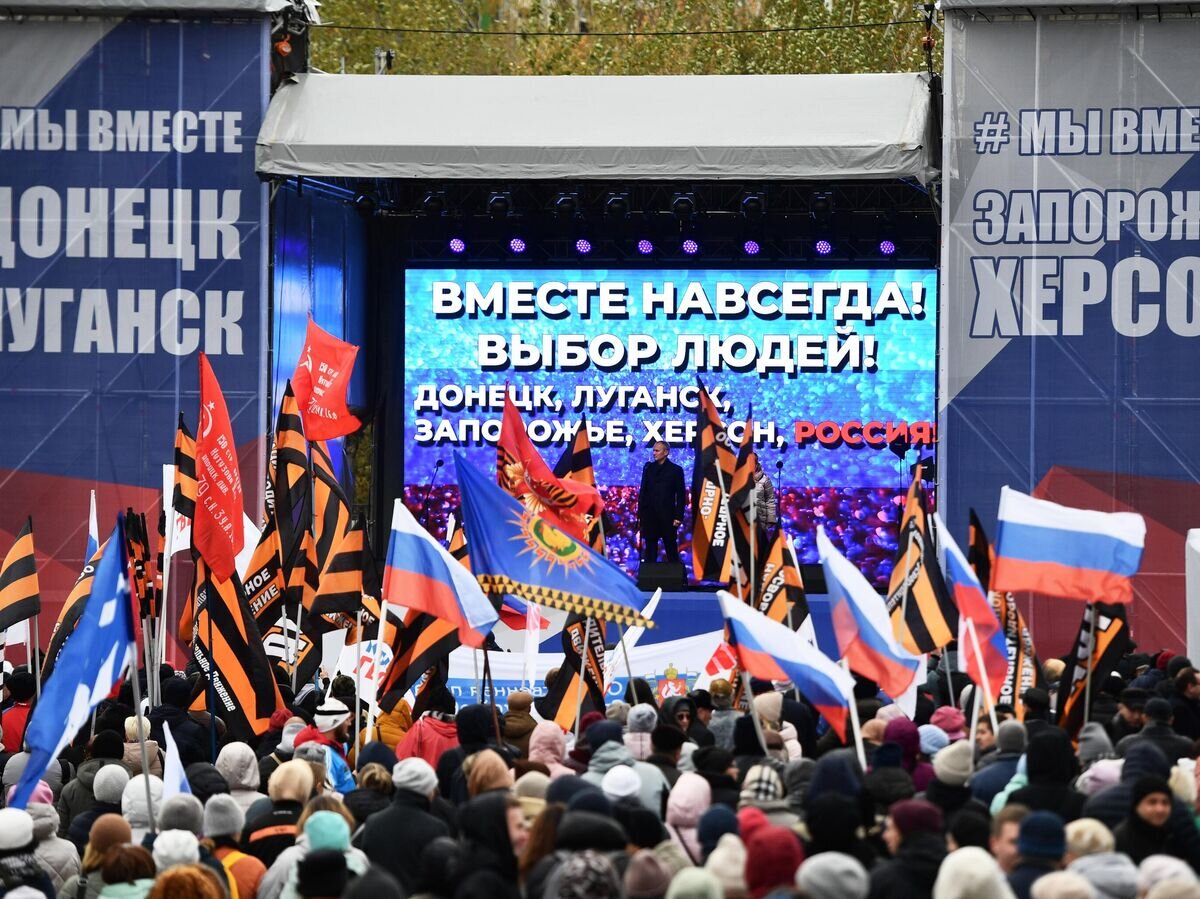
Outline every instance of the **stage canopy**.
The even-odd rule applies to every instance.
[[[929,83],[925,74],[856,75],[564,77],[299,75],[276,92],[257,140],[257,169],[267,175],[360,178],[476,179],[818,179],[860,178],[928,180],[932,176]]]

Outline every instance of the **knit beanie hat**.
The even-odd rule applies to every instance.
[[[1115,757],[1113,745],[1102,724],[1094,721],[1084,724],[1079,733],[1079,748],[1077,754],[1081,765],[1085,768],[1097,760]]]
[[[393,785],[395,789],[411,791],[428,798],[438,786],[438,782],[436,772],[428,762],[421,758],[414,757],[401,760],[394,765],[392,771]]]
[[[651,705],[643,703],[633,706],[629,711],[627,721],[629,733],[651,733],[658,724],[658,711]]]
[[[823,852],[806,859],[797,871],[795,883],[808,899],[867,899],[870,887],[869,878],[861,863],[851,856],[840,852]]]
[[[564,775],[553,779],[547,789],[545,798],[548,803],[558,803],[566,805],[576,793],[588,790],[596,790],[594,786],[576,775]]]
[[[1193,884],[1197,883],[1197,875],[1187,862],[1173,856],[1162,854],[1156,854],[1147,857],[1140,863],[1138,871],[1138,887],[1139,895],[1147,895],[1155,885],[1163,881],[1181,879]]]
[[[920,751],[923,755],[931,757],[950,744],[950,738],[942,729],[931,723],[918,727]]]
[[[740,802],[765,802],[776,801],[783,798],[785,792],[782,780],[776,770],[768,765],[763,764],[751,767],[746,774],[740,795]]]
[[[747,806],[739,809],[737,815],[740,837],[744,844],[748,845],[749,841],[763,828],[769,825],[769,821],[761,809]]]
[[[385,743],[376,740],[368,742],[364,745],[357,755],[355,762],[356,771],[361,772],[367,764],[376,763],[387,769],[395,765],[396,757],[394,750]]]
[[[233,797],[225,794],[219,794],[210,798],[204,807],[203,822],[203,833],[205,837],[234,836],[243,830],[245,822],[244,812]]]
[[[647,849],[640,849],[630,859],[624,877],[625,895],[630,899],[653,899],[664,896],[671,884],[671,876],[653,852]]]
[[[304,833],[308,839],[311,850],[332,849],[345,852],[350,846],[350,829],[345,819],[337,812],[322,810],[313,813],[307,820],[304,826]]]
[[[0,810],[0,851],[9,851],[19,849],[31,845],[34,841],[32,817],[25,810],[6,807]]]
[[[55,801],[52,790],[48,784],[43,780],[39,780],[34,787],[27,803],[35,803],[53,805]],[[7,798],[7,802],[11,803],[17,788],[16,783],[8,789]]]
[[[539,770],[530,770],[520,776],[514,783],[514,794],[519,798],[531,798],[545,800],[547,790],[550,783],[550,778]]]
[[[93,777],[93,794],[97,802],[119,805],[124,789],[130,778],[128,770],[122,764],[108,764],[100,768]]]
[[[950,706],[944,706],[937,709],[933,714],[930,720],[930,724],[941,728],[952,741],[964,739],[966,735],[965,731],[966,719],[962,712]]]
[[[736,834],[724,834],[705,862],[705,869],[711,871],[721,883],[726,899],[740,899],[749,895],[745,878],[746,850],[742,841]]]
[[[203,832],[204,813],[202,803],[193,795],[186,793],[179,793],[171,796],[163,801],[159,808],[157,822],[160,831],[183,830],[198,836]]]
[[[965,785],[973,772],[973,759],[974,751],[970,743],[966,741],[959,741],[940,750],[934,757],[932,762],[936,778],[947,786],[960,787]]]
[[[625,830],[630,844],[639,848],[652,849],[666,838],[661,820],[656,813],[639,804],[625,802],[617,804],[614,808],[614,816]]]
[[[1027,743],[1027,735],[1023,723],[1015,720],[1009,720],[1000,724],[996,737],[998,752],[1005,753],[1024,753]]]
[[[730,750],[715,746],[700,747],[692,753],[691,759],[694,768],[697,772],[718,773],[724,774],[732,765],[734,757]]]
[[[613,817],[613,804],[603,792],[590,785],[588,789],[575,793],[570,799],[567,804],[568,811],[583,811],[590,812],[607,817]]]
[[[350,709],[340,700],[330,697],[317,709],[314,718],[314,726],[320,733],[329,733],[350,719]]]
[[[158,872],[161,873],[172,867],[198,863],[200,856],[198,840],[193,832],[182,830],[165,830],[157,835],[153,845],[152,854]]]
[[[587,744],[591,747],[593,754],[606,742],[622,743],[623,730],[620,723],[613,721],[601,720],[589,727],[585,736]]]
[[[944,828],[943,816],[939,807],[925,800],[911,799],[894,803],[887,812],[904,839],[918,832],[941,834]]]
[[[340,896],[345,889],[348,880],[347,863],[343,852],[334,850],[317,850],[308,852],[296,865],[296,891],[301,896]]]
[[[625,765],[616,765],[604,774],[601,781],[601,790],[610,800],[615,802],[624,798],[637,797],[641,789],[641,779],[631,766]]]
[[[296,721],[285,724],[282,731],[282,735],[278,746],[278,750],[285,753],[290,753],[294,752],[294,743],[295,739],[304,728],[306,726],[303,721]]]
[[[651,744],[655,750],[663,752],[673,752],[680,749],[687,740],[686,735],[677,727],[672,725],[660,724],[651,731]]]
[[[804,859],[804,852],[798,839],[792,831],[784,827],[769,825],[753,835],[746,847],[747,856],[745,870],[746,882],[751,899],[760,899],[776,888],[793,885],[796,871]]]
[[[700,817],[697,828],[697,838],[703,854],[706,858],[715,848],[720,838],[726,834],[737,834],[739,829],[736,813],[729,806],[722,804],[717,804],[708,808]]]
[[[630,705],[620,700],[614,700],[608,704],[606,711],[606,719],[610,721],[615,721],[625,727],[630,710]]]
[[[113,759],[118,760],[124,756],[124,742],[122,736],[115,731],[105,730],[97,733],[93,738],[89,746],[89,755],[93,758]]]
[[[708,689],[714,709],[730,709],[732,705],[732,685],[727,679],[719,678],[710,682]]]
[[[883,742],[886,724],[877,718],[873,718],[862,723],[861,728],[861,734],[864,742],[879,744]]]
[[[1170,801],[1172,794],[1168,781],[1158,777],[1148,775],[1138,778],[1135,782],[1131,792],[1132,808],[1136,809],[1140,802],[1148,796],[1156,794],[1165,794]]]
[[[721,883],[714,873],[702,868],[686,867],[673,878],[665,899],[721,899],[722,895]]]
[[[769,724],[776,726],[780,724],[782,712],[782,703],[783,697],[781,693],[773,691],[755,696],[753,702],[755,710],[763,720]]]
[[[96,818],[91,827],[88,837],[88,843],[99,856],[113,846],[130,842],[132,838],[132,833],[130,825],[121,815],[113,813],[106,813]]]
[[[1018,837],[1018,852],[1021,857],[1060,860],[1066,851],[1066,843],[1065,826],[1061,817],[1053,812],[1045,811],[1034,811],[1021,821]]]

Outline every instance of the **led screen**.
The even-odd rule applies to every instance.
[[[690,485],[697,379],[712,393],[735,442],[752,410],[756,450],[779,495],[781,526],[793,535],[804,561],[815,562],[815,528],[820,523],[881,589],[890,573],[896,526],[912,462],[931,452],[934,435],[937,281],[934,269],[720,270],[487,269],[449,268],[407,270],[403,337],[406,501],[439,536],[458,503],[453,461],[456,452],[483,470],[494,470],[504,387],[509,384],[535,443],[552,467],[586,415],[596,478],[612,520],[608,556],[632,573],[639,567],[636,530],[638,484],[655,440],[665,440]],[[681,534],[681,554],[689,560],[690,507]],[[900,436],[914,446],[902,457],[888,448]]]

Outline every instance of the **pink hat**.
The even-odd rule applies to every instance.
[[[28,800],[29,803],[38,803],[51,805],[55,802],[52,791],[48,784],[44,780],[39,780],[33,790]],[[14,794],[16,790],[16,784],[9,789],[7,796],[7,802],[11,803]]]
[[[944,706],[937,709],[931,717],[930,723],[944,731],[952,742],[958,740],[964,739],[966,735],[965,731],[966,719],[962,712],[950,706]]]

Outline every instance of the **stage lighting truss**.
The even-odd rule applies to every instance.
[[[490,194],[487,203],[487,212],[490,217],[497,220],[504,219],[510,216],[513,210],[513,203],[511,191],[495,191]]]
[[[670,208],[676,219],[682,223],[694,221],[698,211],[696,196],[694,192],[680,192],[673,195]]]

